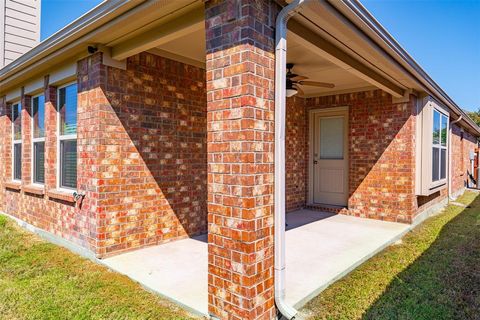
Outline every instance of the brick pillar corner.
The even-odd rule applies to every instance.
[[[274,138],[274,24],[278,7],[272,0],[250,0],[242,1],[228,0],[224,1],[210,1],[206,3],[206,48],[208,137],[207,141],[208,157],[208,168],[209,274],[208,278],[209,296],[209,314],[222,319],[274,319],[276,315],[274,304],[273,195],[274,166],[273,162]]]
[[[8,116],[6,99],[5,95],[0,98],[0,163],[4,164],[2,169],[0,166],[0,211],[4,212],[5,198],[5,190],[4,185],[6,181],[6,172],[5,168],[7,163],[6,155],[5,154],[6,150],[5,143],[5,136],[9,121]]]
[[[102,63],[102,53],[99,52],[77,61],[77,79],[78,93],[77,116],[77,149],[78,155],[77,190],[85,195],[82,206],[89,229],[89,239],[90,247],[97,257],[102,257],[104,253],[102,235],[100,231],[102,227],[99,222],[102,209],[100,205],[100,180],[108,170],[107,166],[101,166],[105,159],[105,147],[108,143],[104,132],[107,119],[105,111],[109,104],[104,92],[105,76],[105,67]]]
[[[32,154],[32,150],[31,145],[32,141],[31,122],[31,96],[25,95],[23,87],[21,93],[21,102],[22,108],[21,115],[22,137],[22,175],[22,184],[27,185],[31,184],[31,176]]]
[[[56,177],[57,159],[57,114],[56,110],[57,102],[57,88],[49,84],[49,76],[47,75],[44,79],[44,88],[45,110],[45,186],[46,190],[51,190],[56,188],[56,183],[57,175]]]

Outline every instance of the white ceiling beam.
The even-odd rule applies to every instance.
[[[122,60],[141,52],[149,50],[176,39],[204,28],[204,10],[196,9],[185,14],[162,25],[158,26],[130,39],[116,45],[112,47],[112,58],[118,60]]]
[[[311,51],[335,64],[349,72],[377,87],[389,93],[393,96],[397,98],[403,97],[405,90],[401,87],[359,61],[355,58],[340,49],[325,39],[308,28],[293,20],[290,20],[288,27],[289,31],[291,31],[290,35],[296,43],[300,44]]]

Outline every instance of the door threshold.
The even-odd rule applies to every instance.
[[[337,214],[343,214],[347,213],[348,209],[346,206],[333,205],[327,204],[314,203],[312,204],[307,204],[305,208],[311,210],[325,212]]]

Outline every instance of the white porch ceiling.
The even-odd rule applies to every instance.
[[[296,64],[292,72],[308,77],[308,80],[332,83],[336,86],[333,88],[323,88],[308,86],[302,86],[306,96],[309,97],[327,95],[338,93],[365,90],[374,88],[371,84],[313,52],[295,41],[292,37],[288,36],[287,41],[288,45],[287,54],[287,62]],[[153,50],[152,53],[163,55],[169,58],[196,65],[205,65],[205,31],[202,29],[188,34],[156,47],[157,51]]]
[[[332,94],[347,91],[357,91],[361,89],[374,88],[367,82],[357,77],[348,71],[317,55],[308,49],[297,43],[289,36],[287,36],[287,63],[294,63],[293,72],[302,76],[306,76],[310,80],[335,84],[335,88],[322,88],[302,85],[306,97]]]

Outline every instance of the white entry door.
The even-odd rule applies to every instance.
[[[321,111],[313,113],[314,118],[313,123],[313,148],[312,152],[313,158],[313,202],[319,204],[323,204],[343,206],[347,206],[348,192],[348,112],[344,110],[338,111]]]

